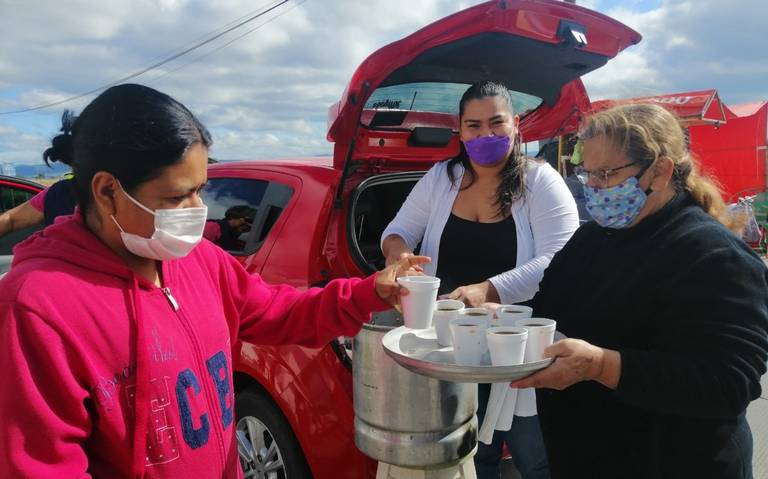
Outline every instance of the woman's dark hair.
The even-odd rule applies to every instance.
[[[238,219],[245,218],[253,221],[257,210],[247,205],[236,205],[229,208],[225,211],[225,219]]]
[[[50,162],[60,162],[72,167],[73,141],[72,130],[77,117],[69,110],[65,110],[61,118],[62,125],[59,131],[63,132],[52,139],[52,146],[47,149],[43,152],[43,158],[46,165],[50,167]]]
[[[501,172],[501,181],[497,190],[497,197],[494,204],[499,207],[499,213],[503,216],[507,216],[508,208],[516,201],[525,196],[525,176],[527,161],[521,152],[521,138],[519,131],[515,136],[512,150],[504,167]],[[464,93],[459,104],[459,123],[463,117],[466,104],[471,100],[482,99],[489,97],[501,97],[508,106],[511,113],[514,114],[511,92],[502,84],[490,81],[472,84]],[[470,178],[469,182],[463,189],[467,188],[475,182],[476,175],[466,150],[461,141],[459,155],[449,160],[447,170],[450,181],[455,184],[456,180],[454,169],[455,165],[461,164]]]
[[[199,143],[208,148],[213,143],[209,132],[186,107],[169,96],[146,86],[131,84],[124,84],[109,88],[90,103],[77,118],[67,111],[62,118],[62,134],[53,139],[53,145],[44,154],[44,159],[64,162],[72,166],[75,177],[77,196],[81,209],[85,210],[91,202],[90,184],[94,175],[103,170],[116,177],[129,194],[138,186],[159,176],[163,169],[178,162],[192,145]]]

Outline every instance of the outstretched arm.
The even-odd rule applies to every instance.
[[[27,201],[12,209],[0,214],[0,237],[12,232],[42,223],[44,220],[44,213],[34,207]]]

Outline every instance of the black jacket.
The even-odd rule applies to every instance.
[[[744,416],[747,405],[761,394],[759,381],[768,361],[768,279],[766,267],[747,245],[699,208],[688,195],[680,194],[664,208],[632,228],[620,230],[605,229],[592,222],[583,225],[553,259],[545,274],[534,302],[535,316],[554,318],[563,334],[621,352],[621,379],[615,392],[595,382],[582,382],[562,391],[538,390],[539,415],[554,478],[751,478],[752,438]]]

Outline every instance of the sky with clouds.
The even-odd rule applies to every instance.
[[[325,138],[328,105],[338,101],[355,67],[375,49],[409,34],[430,22],[480,2],[473,0],[292,0],[266,15],[177,60],[133,79],[170,94],[189,106],[213,132],[215,143],[211,156],[228,160],[330,154],[332,147]],[[55,134],[63,108],[82,109],[95,94],[61,105],[33,112],[5,115],[1,113],[31,107],[83,93],[146,67],[272,5],[273,0],[133,0],[129,2],[85,0],[0,0],[0,151],[0,163],[32,164],[41,162],[41,153]],[[768,99],[768,50],[765,46],[768,4],[765,0],[578,0],[579,4],[612,16],[640,32],[645,37],[639,45],[629,48],[606,66],[583,78],[592,99],[626,97],[716,88],[727,105]]]

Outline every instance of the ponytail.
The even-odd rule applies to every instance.
[[[677,180],[682,187],[704,211],[739,236],[743,232],[747,219],[745,214],[730,212],[723,198],[721,190],[717,183],[710,178],[699,173],[697,164],[689,154],[686,159],[680,163],[681,168],[675,167],[675,176],[680,175]]]

